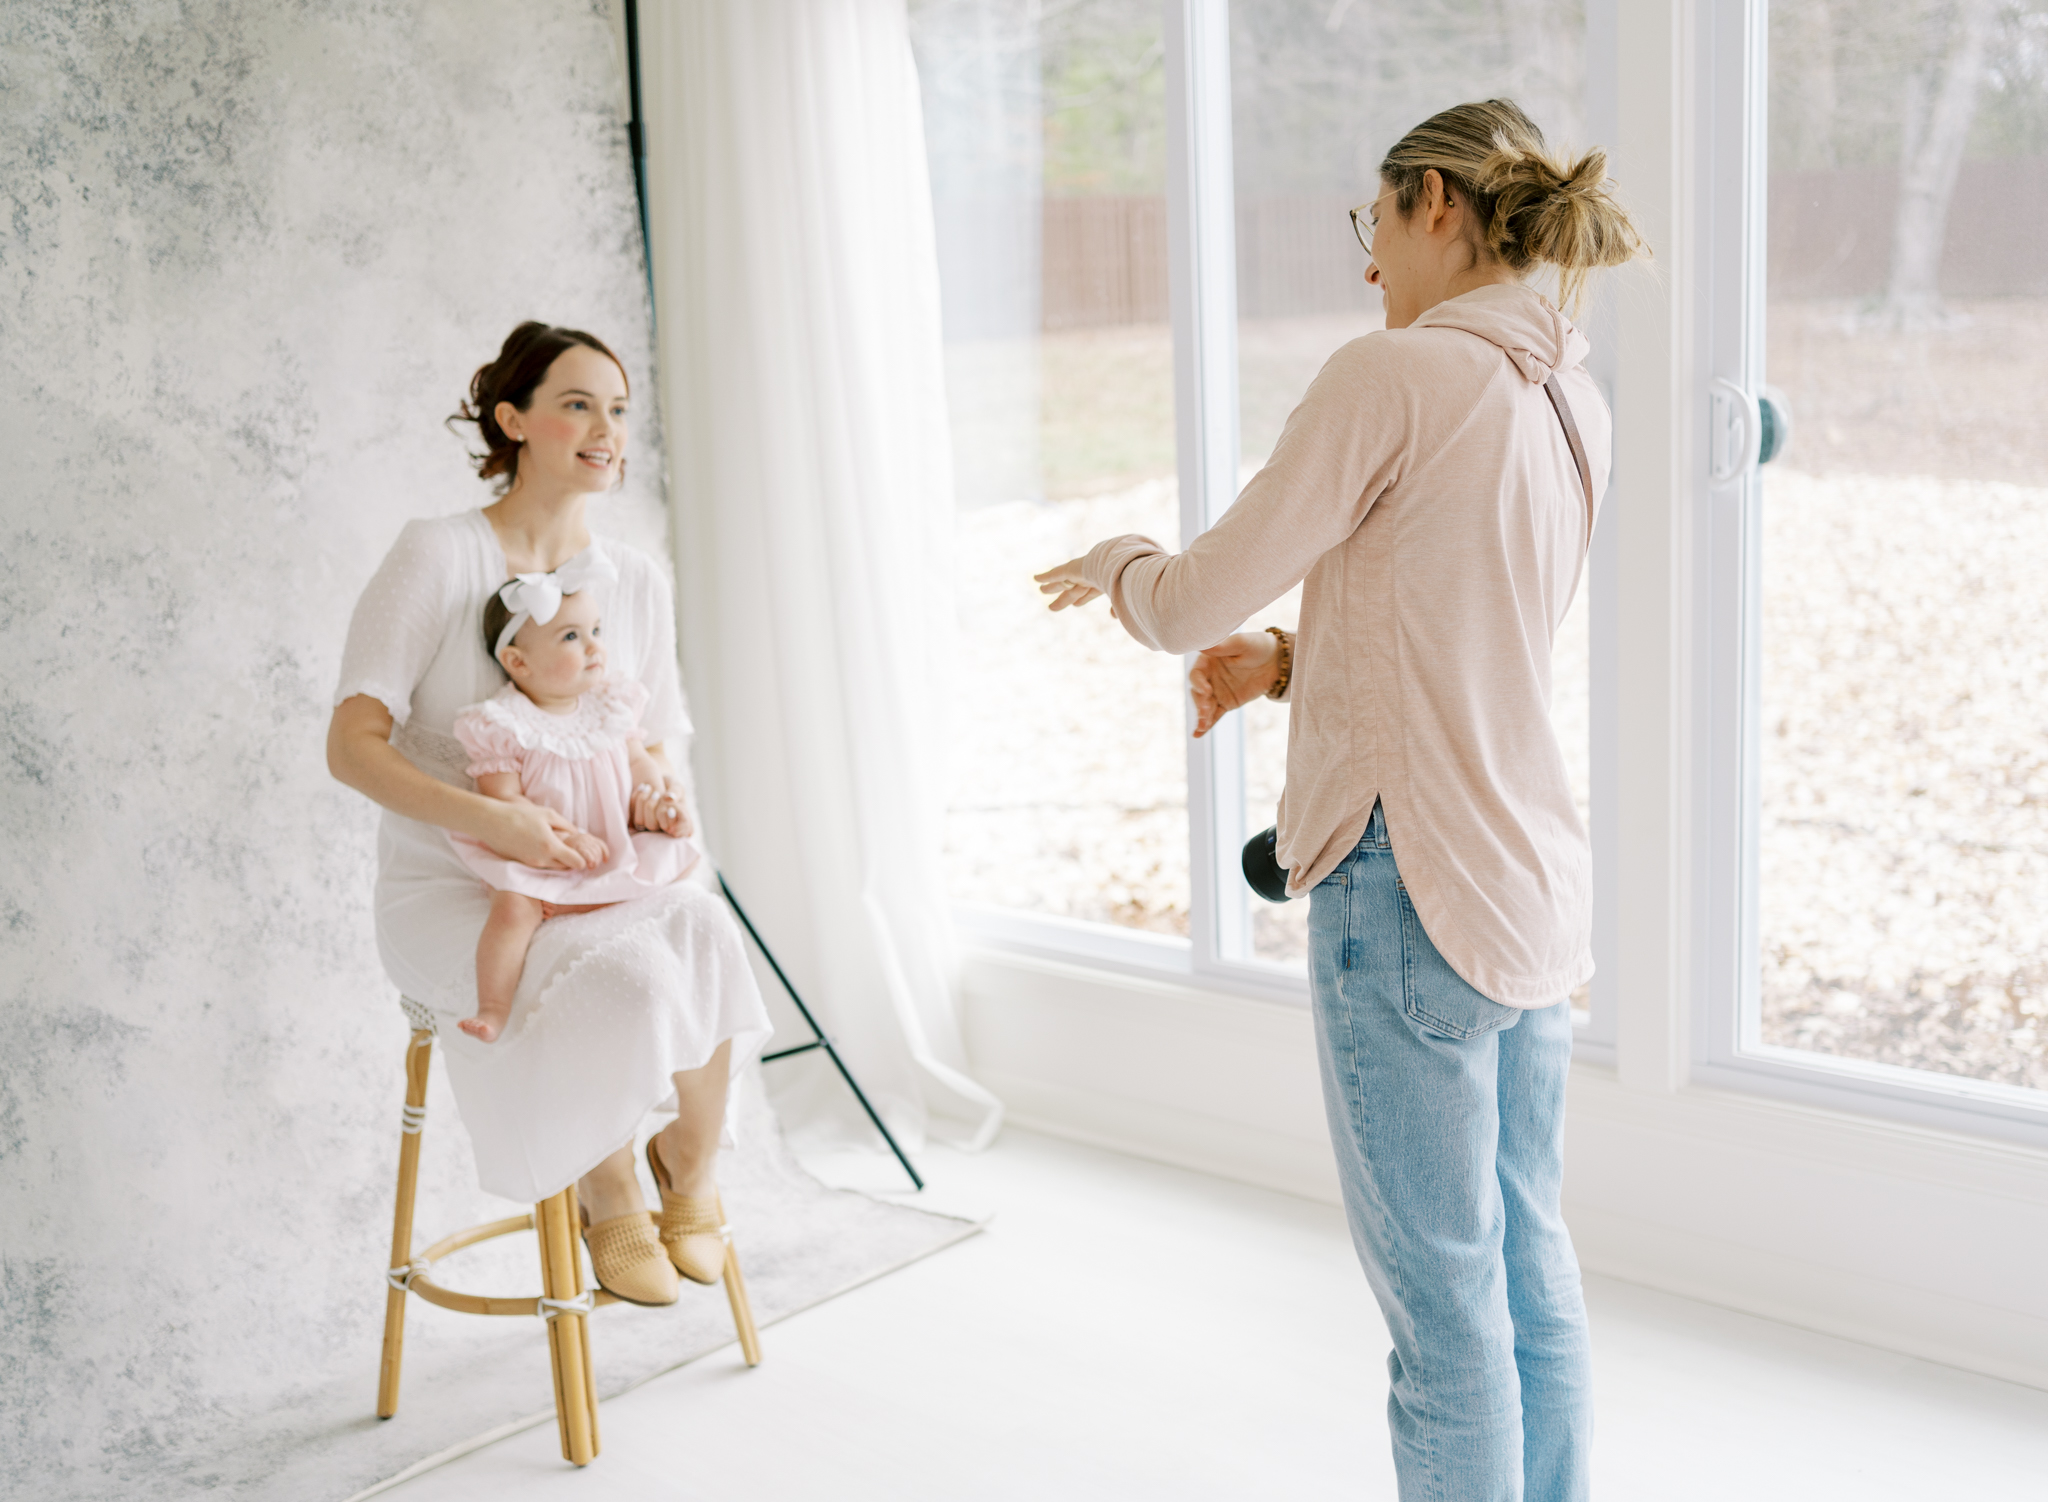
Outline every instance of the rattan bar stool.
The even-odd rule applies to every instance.
[[[397,1412],[407,1294],[459,1313],[546,1318],[562,1456],[577,1466],[587,1465],[600,1451],[596,1396],[587,1320],[595,1307],[620,1301],[601,1288],[584,1288],[577,1194],[573,1184],[535,1206],[531,1213],[471,1227],[440,1239],[416,1255],[411,1252],[418,1165],[435,1028],[434,1013],[405,997],[400,1004],[413,1028],[406,1056],[407,1090],[402,1116],[399,1164],[377,1414],[387,1419]],[[469,1245],[530,1229],[537,1231],[543,1292],[537,1297],[495,1297],[463,1293],[440,1286],[428,1275],[436,1263]],[[720,1228],[726,1244],[723,1278],[745,1363],[751,1368],[762,1360],[757,1331],[729,1228]]]

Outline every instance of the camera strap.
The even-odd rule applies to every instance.
[[[1589,465],[1580,435],[1556,376],[1553,374],[1544,381],[1544,389],[1561,425],[1581,480],[1586,503],[1587,543],[1589,548],[1594,521],[1594,497]]]

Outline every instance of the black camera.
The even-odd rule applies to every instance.
[[[1242,868],[1245,879],[1254,892],[1269,902],[1282,903],[1290,900],[1287,890],[1288,871],[1278,863],[1276,853],[1277,827],[1269,827],[1247,841],[1242,850]]]

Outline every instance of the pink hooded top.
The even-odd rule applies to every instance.
[[[1598,498],[1608,483],[1611,418],[1583,362],[1589,343],[1556,308],[1524,285],[1491,285],[1437,305],[1406,329],[1369,334],[1334,354],[1290,417],[1271,458],[1220,520],[1180,555],[1134,534],[1107,540],[1088,553],[1083,568],[1138,642],[1173,653],[1208,648],[1300,581],[1303,601],[1289,692],[1292,720],[1277,853],[1297,897],[1329,875],[1361,839],[1375,801],[1381,801],[1400,876],[1426,932],[1458,974],[1495,1002],[1526,1008],[1555,1004],[1591,976],[1591,855],[1549,717],[1553,640],[1582,574],[1593,518],[1544,382],[1554,371],[1582,436]]]
[[[510,891],[564,906],[611,904],[642,896],[683,877],[701,855],[692,840],[654,831],[633,832],[629,824],[631,791],[630,745],[645,739],[640,722],[649,698],[646,688],[634,679],[613,679],[581,695],[569,715],[555,715],[540,709],[510,682],[491,698],[458,711],[451,728],[470,759],[466,770],[471,779],[493,773],[516,772],[523,796],[558,813],[607,844],[608,858],[598,867],[581,871],[546,870],[508,861],[468,835],[448,835],[462,863],[493,889]]]

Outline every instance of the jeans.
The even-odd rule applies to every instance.
[[[1362,843],[1310,895],[1310,968],[1323,1091],[1353,1243],[1392,1336],[1388,1414],[1402,1502],[1571,1502],[1588,1497],[1591,1416],[1589,1343],[1577,1260],[1560,1212],[1562,1117],[1572,1034],[1568,1003],[1521,1011],[1492,1002],[1456,975],[1425,934],[1399,876],[1381,811],[1376,806]]]

